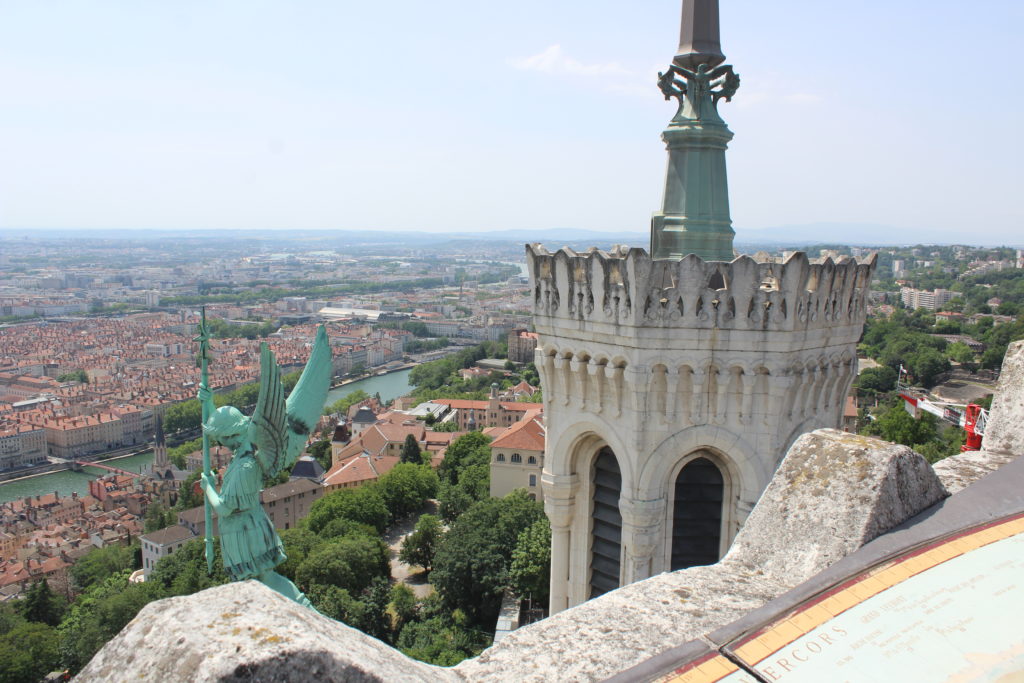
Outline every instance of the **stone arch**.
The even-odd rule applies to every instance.
[[[683,429],[666,438],[652,450],[641,467],[637,482],[637,498],[647,500],[667,499],[669,481],[688,455],[699,450],[704,450],[714,453],[734,485],[732,489],[734,496],[741,500],[752,503],[757,500],[775,470],[775,463],[764,462],[758,455],[752,445],[739,435],[725,428],[708,425],[700,425]]]
[[[730,503],[732,482],[727,469],[721,463],[720,455],[712,451],[701,449],[686,455],[679,463],[669,481],[668,490],[665,550],[665,566],[668,571],[715,563],[723,556],[729,545],[724,542],[729,533]]]

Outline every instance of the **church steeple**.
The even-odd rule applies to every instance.
[[[691,253],[709,261],[731,261],[733,257],[733,236],[729,207],[725,155],[726,148],[733,135],[719,115],[717,108],[719,100],[730,101],[739,86],[739,78],[730,65],[722,65],[725,58],[719,43],[718,0],[683,0],[680,46],[667,71],[659,74],[658,85],[666,99],[677,98],[677,112],[662,135],[670,154],[662,209],[653,215],[651,231],[651,253],[654,258],[678,259]]]
[[[153,471],[163,471],[171,465],[168,457],[164,434],[162,426],[162,418],[158,416],[156,419],[156,424],[154,444],[154,452]]]

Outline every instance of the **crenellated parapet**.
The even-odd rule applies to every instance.
[[[783,263],[740,256],[730,262],[706,261],[692,254],[680,259],[652,259],[644,249],[617,247],[610,252],[593,249],[581,254],[564,247],[553,254],[537,243],[526,246],[533,290],[533,313],[538,323],[542,318],[642,327],[748,330],[804,330],[829,328],[845,325],[863,325],[866,313],[866,300],[877,256],[862,263],[850,258],[811,260],[800,251]]]

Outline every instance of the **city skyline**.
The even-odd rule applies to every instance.
[[[658,203],[666,152],[658,137],[674,110],[658,93],[654,74],[668,65],[678,40],[679,0],[661,0],[636,8],[603,3],[494,7],[465,4],[364,6],[310,3],[298,8],[267,3],[157,6],[64,4],[58,12],[29,5],[8,8],[0,36],[0,79],[6,102],[0,109],[0,229],[311,229],[452,232],[565,229],[645,233]],[[998,90],[1019,64],[1011,34],[1024,12],[1011,2],[990,2],[983,13],[958,3],[877,3],[847,8],[735,1],[722,4],[723,50],[744,81],[735,99],[720,109],[736,135],[728,155],[732,212],[739,242],[770,238],[773,227],[825,224],[875,225],[900,231],[899,242],[1020,243],[1021,210],[1011,202],[1024,140],[1014,122],[1022,95]],[[993,142],[962,132],[976,110]],[[979,43],[989,50],[977,61],[963,59]]]

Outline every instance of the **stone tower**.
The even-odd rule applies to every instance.
[[[652,219],[652,252],[618,247],[608,253],[594,249],[580,255],[564,247],[553,255],[540,245],[527,245],[535,326],[540,338],[535,358],[543,386],[547,435],[543,477],[545,507],[552,526],[551,613],[624,585],[661,572],[716,562],[728,547],[790,445],[804,431],[839,426],[845,397],[856,372],[855,347],[865,320],[865,302],[875,262],[810,260],[800,252],[783,263],[755,256],[733,258],[725,182],[724,144],[732,136],[717,113],[717,101],[730,98],[740,83],[718,48],[718,12],[715,0],[683,0],[683,43],[670,68],[658,81],[664,95],[678,98],[681,106],[664,134],[670,157],[663,210]]]

